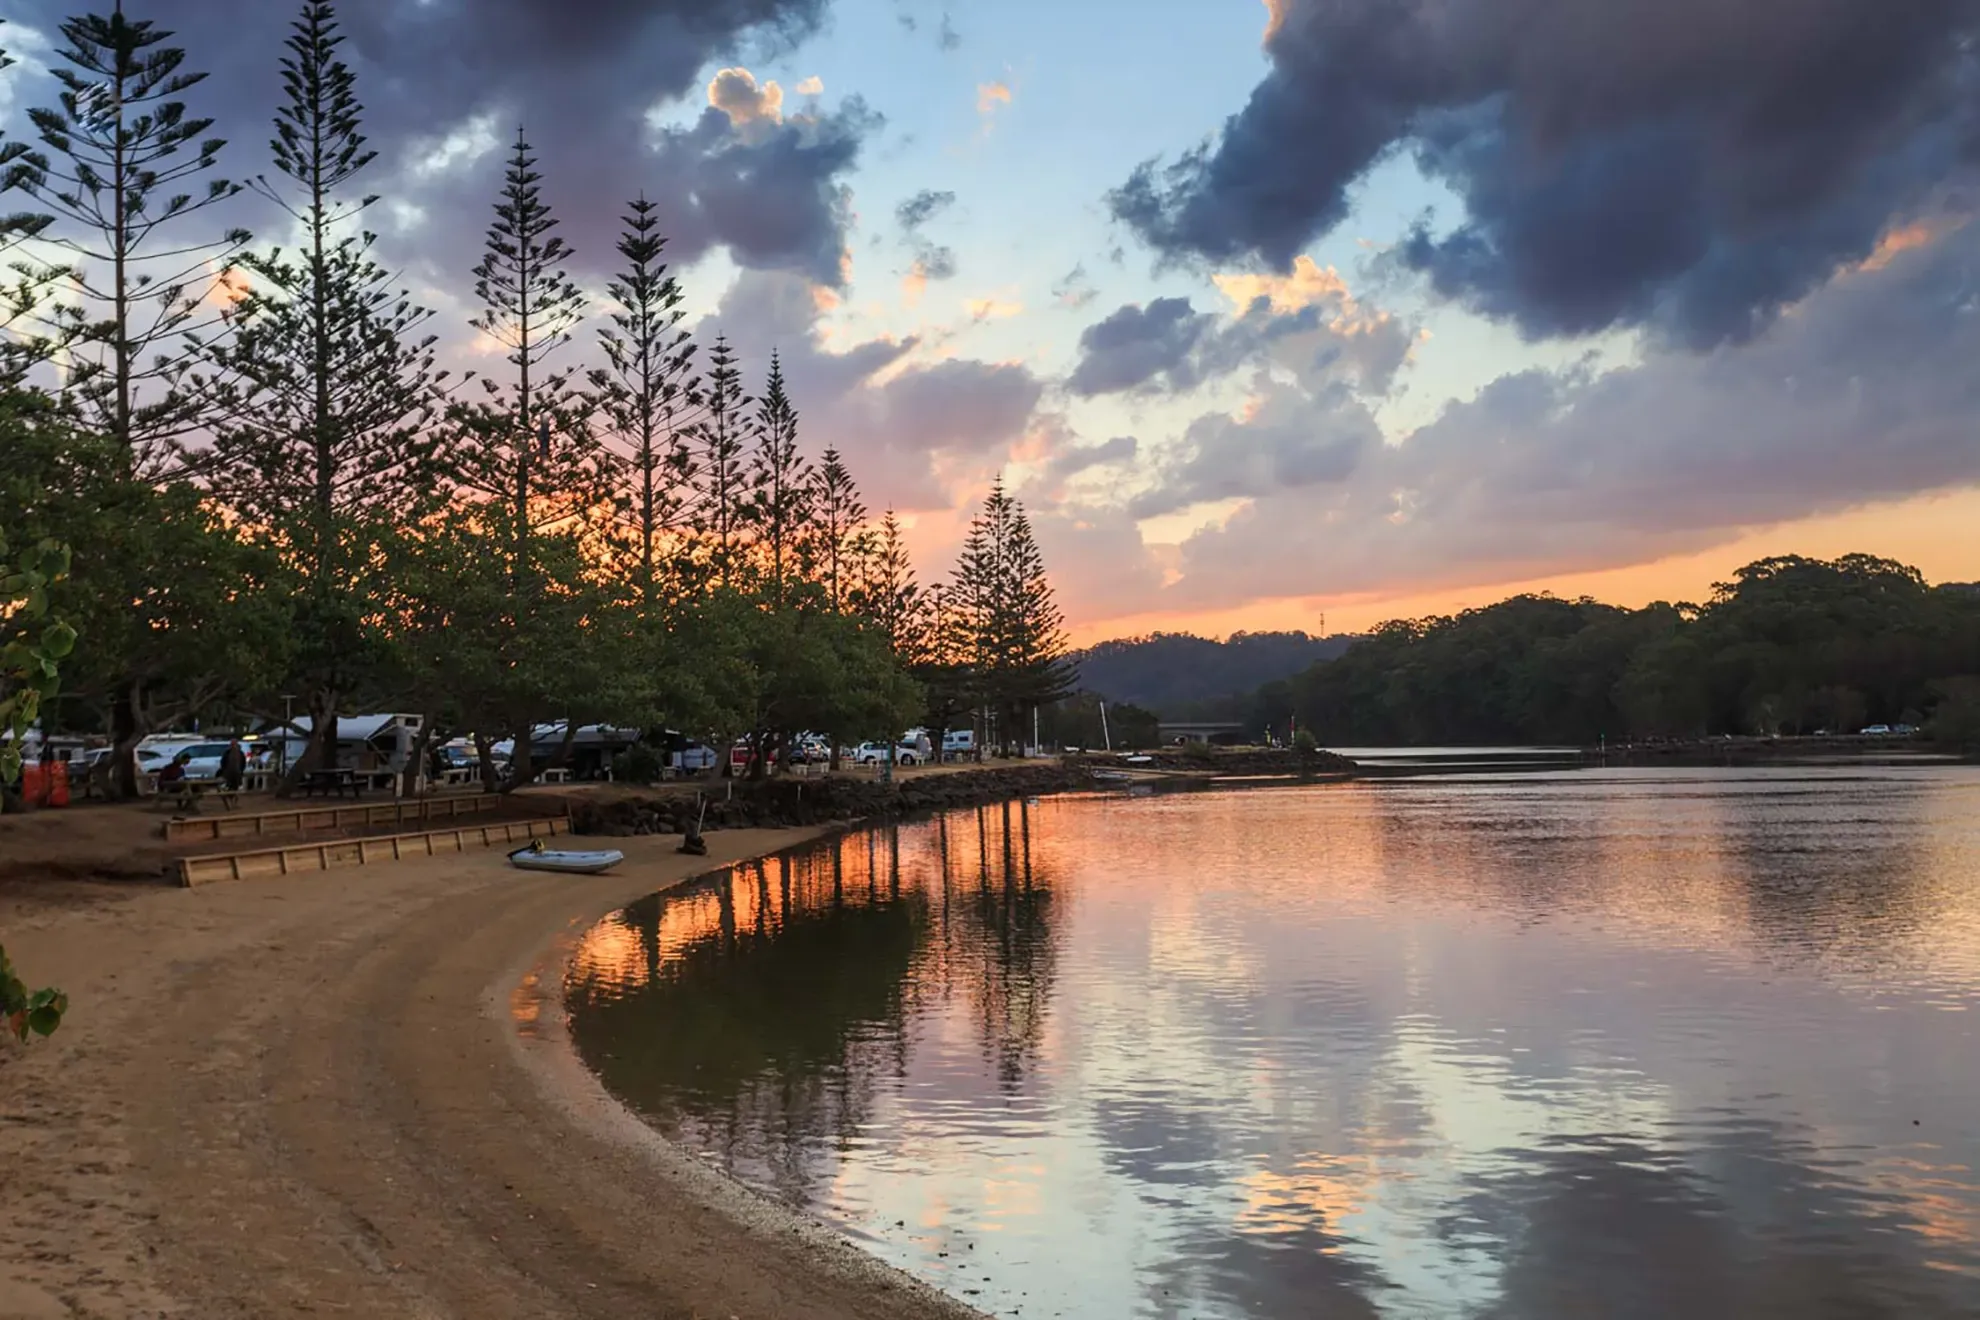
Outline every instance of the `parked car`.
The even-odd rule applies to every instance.
[[[714,749],[698,742],[691,742],[670,753],[673,767],[678,773],[693,773],[713,768],[718,761]]]
[[[1907,723],[1901,723],[1892,727],[1893,736],[1910,737],[1916,734],[1917,730],[1914,726]]]
[[[1863,729],[1862,734],[1868,736],[1889,736],[1893,731],[1887,724],[1874,724]]]
[[[853,761],[860,765],[873,765],[885,762],[888,757],[888,744],[879,742],[864,742],[854,750]],[[894,749],[894,764],[902,766],[913,766],[919,764],[919,758],[913,746],[897,744]]]

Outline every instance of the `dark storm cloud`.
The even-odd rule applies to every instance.
[[[1346,216],[1351,186],[1394,151],[1410,151],[1465,201],[1463,221],[1447,233],[1421,228],[1397,254],[1444,294],[1514,321],[1529,336],[1578,334],[1643,323],[1692,348],[1745,339],[1844,264],[1857,260],[1971,161],[1975,141],[1977,0],[1603,0],[1271,0],[1270,71],[1216,140],[1166,166],[1147,162],[1109,197],[1114,214],[1165,257],[1226,261],[1254,255],[1280,268]]]
[[[829,444],[843,451],[872,507],[923,510],[949,507],[937,469],[959,463],[996,467],[1027,432],[1043,392],[1043,383],[1022,365],[953,358],[920,365],[904,362],[920,341],[877,338],[841,347],[825,345],[821,322],[829,302],[799,275],[785,272],[746,272],[694,330],[696,342],[709,343],[718,331],[746,353],[745,380],[759,383],[771,349],[779,352],[789,391],[800,403],[805,447],[813,455]]]
[[[1253,497],[1254,505],[1183,544],[1178,581],[1162,605],[1229,607],[1233,599],[1478,585],[1630,564],[1723,544],[1753,529],[1917,495],[1980,486],[1980,387],[1971,366],[1980,350],[1980,221],[1833,280],[1748,343],[1704,354],[1665,348],[1613,369],[1585,363],[1509,373],[1394,444],[1374,443],[1366,401],[1342,395],[1334,372],[1267,388],[1244,419],[1206,413],[1134,506],[1142,513],[1233,494]]]
[[[692,129],[666,131],[659,140],[651,174],[660,181],[652,196],[659,202],[675,259],[689,259],[718,244],[726,246],[737,263],[750,268],[796,270],[829,287],[843,286],[845,238],[849,219],[849,195],[838,179],[855,165],[862,142],[879,120],[855,97],[833,116],[733,123],[728,114],[711,106]]]
[[[1316,361],[1324,367],[1343,354],[1360,358],[1362,386],[1378,391],[1386,390],[1409,345],[1407,331],[1394,321],[1378,320],[1352,326],[1334,324],[1342,309],[1338,301],[1311,305],[1288,312],[1275,311],[1268,297],[1259,297],[1225,325],[1213,314],[1196,312],[1188,298],[1171,297],[1122,307],[1083,331],[1079,343],[1081,354],[1066,387],[1081,398],[1157,387],[1180,393],[1235,371],[1281,343],[1303,335],[1312,338],[1311,352],[1284,364],[1296,371],[1304,371]]]
[[[655,140],[647,112],[679,98],[701,99],[699,73],[713,61],[779,52],[819,27],[827,0],[562,0],[343,0],[336,7],[366,109],[364,129],[381,156],[366,185],[423,211],[425,223],[386,233],[393,254],[451,272],[471,266],[505,152],[488,152],[444,171],[417,168],[436,146],[472,123],[506,144],[523,124],[537,150],[546,194],[557,208],[581,269],[606,268],[625,200],[642,191],[669,206],[677,260],[719,243],[734,245],[739,262],[834,272],[843,229],[832,172],[847,169],[875,120],[854,103],[810,129],[740,138],[721,115]],[[194,112],[216,116],[216,131],[232,139],[221,167],[237,178],[265,171],[269,119],[280,95],[278,56],[298,6],[285,0],[130,0],[126,12],[174,31],[191,67],[213,75],[188,96]],[[0,13],[55,37],[43,0],[0,0]],[[48,94],[48,83],[37,78],[19,98],[34,104]]]
[[[1114,437],[1098,445],[1075,446],[1062,449],[1053,456],[1047,465],[1047,473],[1051,479],[1061,481],[1072,476],[1095,468],[1123,464],[1133,460],[1139,452],[1139,440],[1131,434]]]
[[[1074,394],[1089,397],[1138,388],[1164,377],[1172,388],[1187,389],[1197,383],[1191,355],[1216,320],[1212,315],[1195,312],[1189,298],[1158,298],[1145,305],[1126,304],[1081,333],[1079,344],[1081,356],[1066,384]]]

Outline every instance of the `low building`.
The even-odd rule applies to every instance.
[[[1160,742],[1164,745],[1187,743],[1229,745],[1244,742],[1246,733],[1245,726],[1236,722],[1179,722],[1161,721],[1158,726]]]

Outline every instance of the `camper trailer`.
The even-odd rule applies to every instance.
[[[416,714],[374,714],[338,718],[329,763],[334,768],[349,769],[378,787],[387,785],[413,762],[424,726],[424,717]],[[297,717],[285,737],[272,729],[271,736],[282,740],[285,747],[285,764],[294,765],[306,752],[313,724],[309,717]]]

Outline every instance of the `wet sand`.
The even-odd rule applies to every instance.
[[[800,841],[816,831],[738,831],[709,834],[710,858],[679,857],[670,838],[618,840],[629,860],[614,876],[576,879],[516,872],[496,851],[182,890],[140,885],[57,884],[0,891],[0,936],[29,984],[58,984],[71,994],[72,1014],[57,1035],[23,1050],[0,1046],[0,1317],[238,1317],[309,1314],[367,1317],[679,1317],[683,1320],[936,1320],[974,1314],[705,1169],[611,1102],[567,1047],[558,992],[569,944],[596,919],[635,897],[713,866]]]

